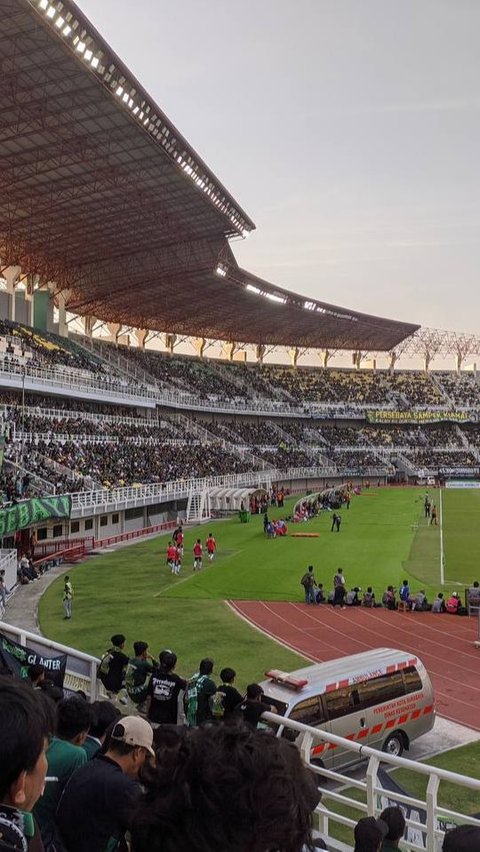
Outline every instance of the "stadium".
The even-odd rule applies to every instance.
[[[324,701],[314,694],[285,723],[280,741],[295,738],[304,764],[314,768],[323,797],[311,807],[314,833],[330,850],[353,850],[355,824],[400,804],[407,822],[400,848],[441,850],[445,832],[464,824],[479,832],[480,722],[475,670],[480,642],[479,542],[480,472],[480,386],[475,360],[480,352],[480,336],[440,330],[351,310],[288,290],[242,268],[235,258],[235,242],[248,236],[256,226],[72,0],[0,0],[0,390],[2,470],[0,621],[0,719],[7,710],[7,678],[39,663],[48,674],[60,669],[61,700],[111,703],[124,717],[142,714],[122,680],[112,689],[97,675],[120,635],[128,666],[134,643],[145,642],[156,661],[162,649],[174,649],[180,674],[188,678],[206,658],[215,660],[214,681],[232,665],[242,701],[248,685],[275,683],[280,690],[307,690],[307,684],[290,674],[337,660]],[[361,676],[364,681],[424,665],[436,699],[419,711],[405,684],[384,728],[361,719],[355,731],[332,724],[343,714],[328,710],[319,729],[317,707],[357,681],[342,678],[342,666],[353,655],[368,655],[379,649],[403,649],[405,659]],[[431,716],[428,752],[409,730],[421,714]],[[61,846],[56,826],[44,849],[69,852],[78,846]],[[287,849],[313,849],[310,828]],[[311,598],[303,578],[310,565],[316,574]],[[273,703],[262,719],[277,731]],[[338,755],[346,752],[355,770],[345,773]],[[130,824],[134,852],[146,848]],[[375,749],[368,738],[377,726],[382,737]],[[110,849],[126,849],[124,833]],[[0,809],[12,805],[0,788]]]

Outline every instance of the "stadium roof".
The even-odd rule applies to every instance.
[[[256,227],[71,0],[0,0],[0,48],[3,66],[0,78],[0,254],[5,265],[13,263],[66,291],[68,310],[131,326],[251,343],[388,350],[412,333],[418,326],[358,314],[280,290],[238,268],[227,240],[246,235]]]

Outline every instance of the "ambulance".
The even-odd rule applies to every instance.
[[[419,658],[406,651],[381,648],[309,666],[290,673],[273,670],[266,672],[266,680],[261,683],[265,694],[262,700],[275,706],[279,715],[325,731],[358,743],[382,750],[391,755],[400,755],[409,748],[411,742],[432,729],[435,718],[434,695],[429,675]],[[359,760],[358,754],[340,746],[317,742],[312,749],[311,761],[328,768],[342,768]],[[282,725],[279,718],[277,735],[295,741],[300,734]]]

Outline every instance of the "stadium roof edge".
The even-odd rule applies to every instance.
[[[185,175],[185,179],[190,178],[211,204],[216,205],[235,226],[240,236],[245,236],[257,227],[252,220],[170,120],[73,0],[21,0],[24,4],[32,8],[65,46],[69,48],[81,65],[95,77],[98,83],[108,89],[113,97],[117,94],[119,107],[123,107],[137,123],[159,143],[158,121],[162,126],[162,149]],[[176,144],[171,151],[172,139]],[[84,48],[80,51],[78,47],[83,44]],[[167,137],[169,144],[163,144]],[[90,51],[91,56],[84,60]],[[58,26],[59,19],[64,22]],[[119,87],[123,91],[118,94]]]

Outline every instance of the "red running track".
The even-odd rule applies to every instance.
[[[474,648],[473,642],[477,637],[477,619],[427,613],[400,613],[379,609],[369,610],[359,607],[342,610],[325,605],[310,606],[300,603],[245,601],[229,601],[236,612],[262,631],[305,657],[317,662],[380,647],[400,648],[420,657],[429,672],[435,690],[437,711],[441,716],[480,731],[480,680],[478,676],[480,652]]]

